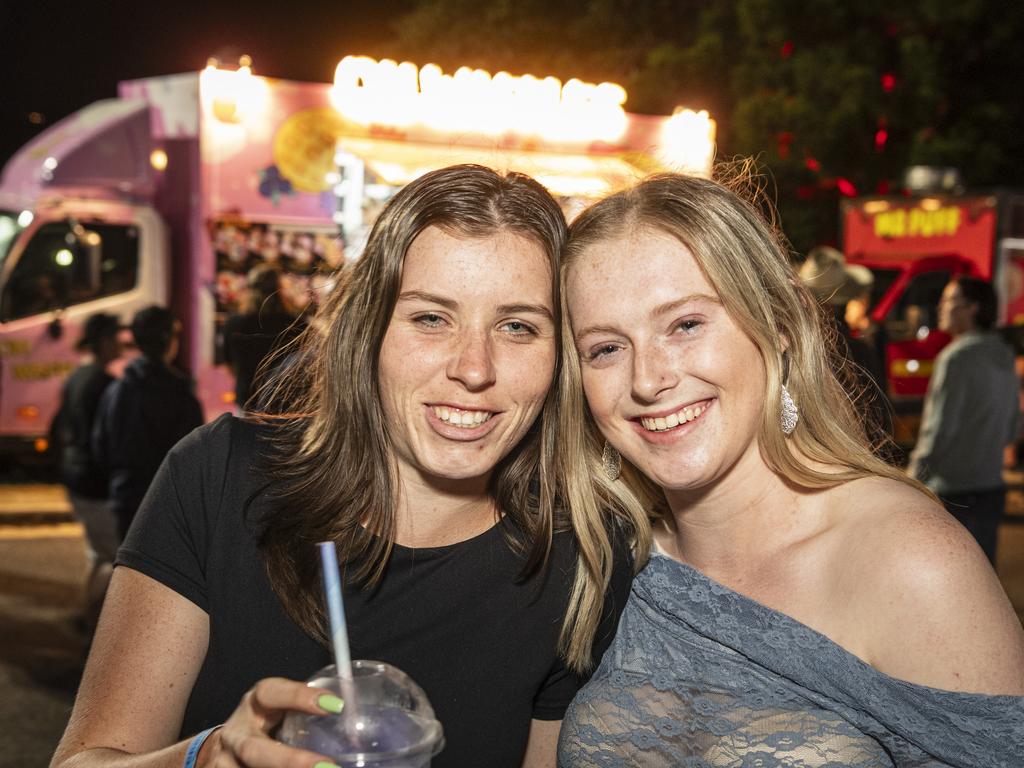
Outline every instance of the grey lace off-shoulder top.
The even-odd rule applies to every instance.
[[[616,636],[590,682],[577,694],[564,719],[559,744],[559,766],[683,766],[687,768],[855,768],[949,766],[1024,767],[1024,698],[951,692],[908,683],[882,674],[821,634],[791,618],[716,583],[690,567],[656,552],[635,581]]]

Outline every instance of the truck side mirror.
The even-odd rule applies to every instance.
[[[58,313],[47,326],[47,332],[50,337],[55,340],[59,340],[63,335],[64,331],[62,319]]]

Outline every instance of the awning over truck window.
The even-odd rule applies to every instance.
[[[458,163],[476,163],[504,171],[513,170],[531,175],[548,188],[553,194],[572,197],[599,197],[631,184],[642,176],[641,171],[618,156],[550,153],[411,143],[342,137],[338,146],[361,158],[372,172],[388,185],[402,186],[431,170]]]
[[[124,193],[139,193],[149,191],[153,183],[150,153],[149,106],[143,101],[111,99],[91,104],[52,126],[19,151],[5,166],[0,188],[5,193],[34,200],[48,187],[96,187]]]

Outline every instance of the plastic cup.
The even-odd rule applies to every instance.
[[[281,742],[325,755],[344,768],[425,768],[444,745],[443,731],[423,690],[405,673],[384,662],[357,660],[352,662],[352,679],[338,678],[334,664],[323,668],[308,680],[308,685],[329,690],[342,698],[345,703],[341,714],[312,715],[298,712],[288,712],[276,736]]]

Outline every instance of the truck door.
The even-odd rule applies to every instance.
[[[136,289],[140,265],[139,250],[139,227],[130,220],[64,216],[38,222],[24,231],[3,265],[0,293],[0,438],[9,450],[28,441],[41,450],[56,411],[64,378],[80,363],[75,347],[87,316],[101,310],[124,317],[124,299]]]

